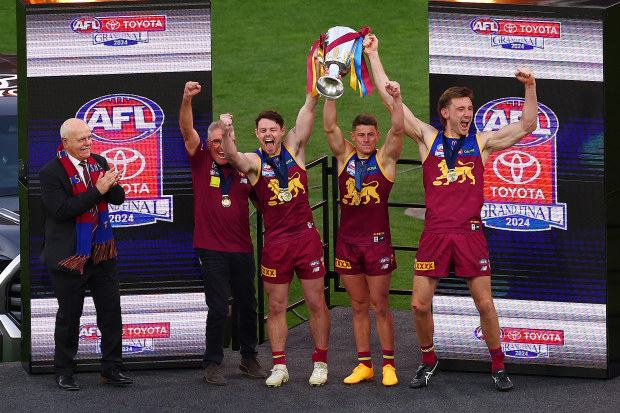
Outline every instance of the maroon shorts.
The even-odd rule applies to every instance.
[[[490,276],[491,272],[487,242],[482,231],[472,231],[467,233],[431,233],[423,232],[420,239],[419,248],[416,254],[414,275],[418,276],[439,277],[446,277],[452,268],[456,276],[461,277]]]
[[[360,246],[340,241],[338,241],[336,246],[335,257],[335,271],[340,274],[348,275],[365,274],[370,276],[390,274],[393,270],[397,268],[393,246],[388,243],[382,243],[374,245],[366,245]]]
[[[290,283],[295,272],[299,279],[314,279],[323,277],[326,273],[323,254],[323,245],[317,230],[314,228],[299,237],[285,242],[268,244],[264,246],[262,253],[261,272],[262,280],[267,283],[280,284]]]

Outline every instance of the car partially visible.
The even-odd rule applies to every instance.
[[[0,55],[0,361],[16,361],[20,359],[22,313],[20,271],[20,225],[18,191],[18,170],[17,89],[16,62],[15,55]]]

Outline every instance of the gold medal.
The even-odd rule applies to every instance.
[[[454,182],[458,179],[458,175],[455,171],[454,169],[450,169],[447,174],[447,178],[448,182]]]
[[[278,195],[278,199],[282,202],[288,202],[292,200],[292,194],[288,189],[284,189],[280,188]]]
[[[227,208],[231,206],[231,201],[229,196],[227,195],[222,195],[222,200],[221,202],[223,207]]]

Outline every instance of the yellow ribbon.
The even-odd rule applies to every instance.
[[[350,87],[354,90],[358,90],[358,88],[357,87],[360,81],[357,77],[355,67],[355,50],[358,44],[362,44],[356,42],[356,43],[352,51],[351,58],[352,61],[350,65]],[[362,90],[361,85],[359,89],[360,97],[362,97]]]

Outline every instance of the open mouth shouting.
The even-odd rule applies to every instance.
[[[276,151],[276,147],[275,140],[273,137],[268,137],[264,139],[264,143],[265,149],[270,154],[275,152]]]
[[[460,134],[467,134],[468,130],[469,131],[471,120],[461,120],[460,125],[461,131],[462,133]]]

